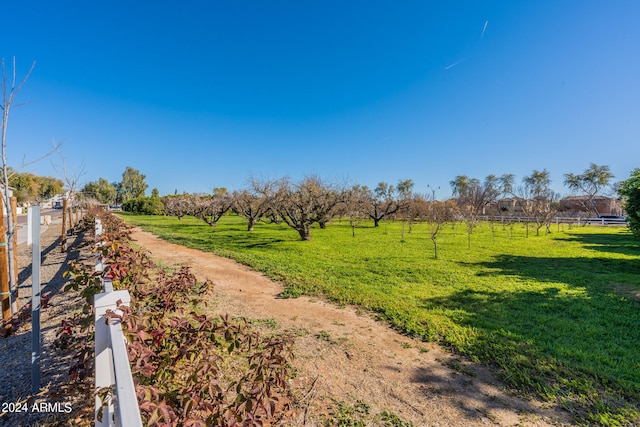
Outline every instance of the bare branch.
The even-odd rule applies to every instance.
[[[57,144],[54,140],[53,144],[53,148],[49,151],[43,155],[37,158],[27,162],[25,162],[26,154],[23,158],[23,160],[20,165],[20,166],[15,169],[13,173],[9,175],[10,177],[16,174],[21,170],[30,166],[48,157],[57,152],[59,152],[64,142],[58,143]]]
[[[81,162],[78,169],[70,168],[72,169],[68,170],[66,162],[63,156],[59,152],[61,161],[61,165],[58,165],[52,162],[51,162],[54,169],[58,174],[66,185],[70,193],[70,198],[74,199],[73,198],[75,193],[76,193],[77,187],[81,177],[86,173],[84,161]]]
[[[2,88],[3,96],[3,104],[1,107],[3,111],[9,111],[16,96],[26,83],[32,72],[37,62],[34,61],[25,76],[16,87],[17,76],[16,65],[16,59],[14,56],[13,61],[13,66],[11,84],[9,91],[7,91],[7,82],[6,69],[4,61],[4,57],[1,61],[1,64],[3,76]],[[6,126],[6,122],[2,124]]]
[[[0,146],[1,172],[3,204],[7,207],[7,213],[11,199],[9,195],[9,186],[8,165],[6,153],[6,137],[9,115],[14,100],[28,79],[35,66],[35,60],[21,82],[16,86],[17,77],[16,60],[14,56],[11,85],[9,91],[7,87],[7,74],[4,59],[0,60],[0,66],[2,69],[2,80],[1,84],[2,96],[0,107],[2,111],[2,119],[0,122]],[[14,249],[12,245],[7,245],[7,264],[0,266],[3,270],[5,267],[9,277],[9,298],[12,314],[16,313],[18,309],[17,300],[17,266],[14,257]],[[6,226],[5,231],[5,235],[0,237],[4,242],[8,242],[15,232],[15,224],[11,214],[7,214],[5,217]]]

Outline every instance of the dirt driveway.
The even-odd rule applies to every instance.
[[[302,408],[295,425],[322,425],[322,418],[336,416],[339,401],[351,406],[361,402],[370,407],[369,425],[374,425],[374,415],[386,410],[403,420],[412,422],[416,426],[533,426],[570,425],[566,413],[539,402],[517,398],[504,391],[503,386],[487,368],[465,362],[434,344],[413,340],[394,331],[386,325],[352,308],[341,308],[314,298],[281,299],[276,296],[282,291],[282,286],[238,263],[209,253],[168,243],[149,233],[136,229],[132,235],[138,244],[149,251],[153,259],[165,265],[189,265],[199,280],[209,279],[214,285],[214,298],[209,307],[212,313],[244,316],[274,328],[294,331],[296,338],[294,363],[297,373],[291,384]]]

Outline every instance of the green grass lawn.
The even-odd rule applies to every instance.
[[[285,297],[306,294],[323,295],[340,304],[354,304],[372,311],[406,333],[438,342],[476,361],[497,367],[500,377],[520,393],[533,393],[565,406],[584,424],[621,425],[640,423],[640,243],[624,228],[553,226],[551,235],[525,237],[524,227],[517,223],[512,229],[496,223],[493,234],[488,224],[482,224],[474,230],[469,251],[464,225],[446,226],[439,236],[439,259],[435,259],[425,224],[416,224],[401,243],[401,224],[389,222],[376,228],[368,222],[357,228],[353,238],[348,221],[334,221],[324,230],[314,227],[311,241],[301,242],[297,233],[285,225],[257,224],[254,232],[247,232],[245,219],[226,215],[215,228],[193,218],[176,219],[158,216],[138,216],[123,214],[126,220],[172,242],[229,257],[263,272],[286,285]]]

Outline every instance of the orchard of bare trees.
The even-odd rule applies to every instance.
[[[163,197],[164,214],[177,217],[194,216],[213,226],[229,211],[247,219],[247,230],[252,231],[258,222],[283,223],[295,230],[302,240],[311,240],[312,225],[324,228],[335,217],[350,221],[352,236],[356,237],[356,228],[366,220],[372,221],[375,228],[386,220],[402,221],[402,241],[406,232],[411,233],[414,223],[427,223],[436,259],[438,255],[437,237],[445,223],[464,223],[470,248],[472,232],[481,220],[490,220],[492,229],[497,218],[503,223],[517,216],[525,225],[528,237],[531,224],[538,235],[543,228],[550,233],[550,223],[560,210],[559,194],[551,190],[551,179],[548,170],[535,170],[517,186],[514,175],[506,174],[501,176],[489,175],[483,180],[460,175],[451,181],[452,197],[445,201],[432,200],[434,197],[413,192],[414,182],[410,179],[401,180],[395,185],[381,181],[374,189],[361,185],[338,185],[327,182],[316,176],[308,176],[296,182],[286,178],[268,180],[251,178],[246,188],[229,193],[225,188],[215,188],[212,194],[202,195],[186,194]],[[608,185],[611,177],[607,167],[593,164],[581,175],[566,174],[567,184],[572,189],[578,189],[576,182],[590,191],[587,196],[590,201]]]

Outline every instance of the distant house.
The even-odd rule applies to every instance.
[[[520,215],[524,213],[522,207],[524,203],[524,199],[517,197],[509,197],[490,202],[485,208],[483,214],[492,215],[496,215],[500,216],[505,215]]]
[[[621,203],[618,199],[604,196],[597,196],[590,200],[588,196],[584,195],[580,196],[571,196],[563,198],[560,202],[560,212],[565,215],[576,216],[580,214],[587,214],[589,205],[591,204],[592,210],[601,215],[610,215],[621,216],[625,214]]]
[[[3,210],[4,215],[6,215],[7,211],[4,201],[4,186],[0,186],[0,196],[2,199],[1,203]],[[15,188],[11,187],[9,187],[9,196],[12,197],[13,197],[14,192]]]
[[[503,214],[519,214],[523,213],[522,207],[524,203],[524,199],[517,197],[510,197],[501,199],[496,202],[497,206],[499,212]]]
[[[485,207],[484,214],[491,215],[498,215],[519,216],[526,215],[523,208],[527,205],[525,199],[517,197],[509,197],[492,202]],[[590,201],[589,196],[571,196],[561,199],[558,204],[558,215],[571,217],[586,216],[589,212],[588,208]],[[591,200],[593,208],[589,211],[593,212],[595,211],[600,215],[606,215],[623,216],[625,213],[620,200],[611,197],[597,196]]]

